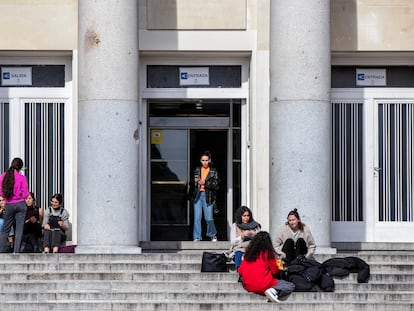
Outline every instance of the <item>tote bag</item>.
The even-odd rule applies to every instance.
[[[221,253],[203,252],[202,259],[201,272],[227,272],[228,270],[226,262],[227,260],[225,254]]]

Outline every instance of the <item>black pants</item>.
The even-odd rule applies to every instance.
[[[40,241],[42,237],[42,229],[40,223],[37,222],[33,223],[29,221],[29,222],[25,223],[24,225],[21,252],[41,252],[40,247]]]
[[[308,249],[306,243],[303,238],[299,238],[295,244],[294,240],[289,238],[285,242],[282,248],[282,250],[286,255],[286,261],[288,265],[295,259],[300,255],[304,255],[307,253]]]

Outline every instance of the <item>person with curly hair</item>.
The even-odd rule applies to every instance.
[[[20,173],[23,168],[23,160],[19,158],[14,158],[11,163],[9,169],[0,176],[0,194],[5,200],[5,218],[3,228],[0,234],[0,252],[5,252],[8,242],[8,237],[14,222],[16,222],[14,244],[14,253],[19,253],[22,239],[25,216],[26,216],[27,207],[25,201],[29,194],[28,185],[26,177]]]
[[[250,242],[245,251],[243,260],[238,270],[244,287],[247,291],[259,294],[264,295],[272,302],[279,302],[279,298],[284,301],[294,290],[296,286],[291,282],[275,278],[279,270],[276,261],[276,254],[269,233],[265,231],[261,231],[256,234]]]

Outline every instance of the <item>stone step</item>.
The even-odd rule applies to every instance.
[[[227,250],[230,248],[230,242],[226,241],[211,242],[207,241],[194,242],[190,241],[153,241],[149,242],[141,242],[140,246],[143,252],[172,252],[176,253],[183,252],[205,251],[214,250],[212,251]],[[396,242],[388,243],[374,243],[366,242],[368,243],[352,242],[337,242],[332,244],[332,249],[338,253],[342,253],[345,252],[357,254],[357,253],[367,251],[387,253],[396,251],[407,252],[407,251],[414,252],[414,243],[394,243]],[[317,246],[316,253],[320,253],[323,248]]]
[[[84,262],[160,262],[195,262],[193,263],[201,262],[202,255],[202,251],[187,253],[153,253],[131,254],[18,254],[0,254],[0,263],[7,262],[45,262],[49,263],[58,262],[58,263],[71,261]],[[331,258],[358,257],[369,263],[382,263],[407,262],[412,263],[414,260],[414,252],[396,252],[369,252],[349,253],[327,254],[319,254],[315,255],[315,259],[321,263],[326,260]],[[219,253],[224,251],[222,250],[216,252]]]
[[[289,300],[279,303],[268,303],[263,296],[262,302],[255,301],[249,302],[228,301],[224,303],[214,301],[206,303],[202,302],[180,301],[147,301],[143,302],[137,301],[119,301],[115,300],[107,301],[95,301],[91,300],[77,301],[61,301],[57,304],[55,301],[41,302],[36,301],[30,302],[9,302],[6,304],[2,304],[2,311],[24,311],[37,310],[60,311],[81,311],[85,310],[92,311],[133,311],[174,311],[215,310],[238,311],[242,310],[279,311],[296,311],[300,310],[313,311],[398,311],[412,311],[412,303],[408,302],[383,302],[373,303],[346,301],[347,302],[327,302],[305,301],[302,308],[297,302],[289,302]]]
[[[69,300],[75,301],[84,300],[109,301],[113,300],[136,301],[174,301],[215,302],[238,301],[240,302],[263,301],[263,296],[252,294],[248,294],[241,290],[229,290],[218,292],[214,290],[207,290],[201,288],[197,291],[178,291],[174,289],[158,291],[107,291],[93,290],[78,292],[80,291],[59,291],[37,292],[7,293],[0,293],[0,298],[3,303],[10,301],[49,301],[53,300],[57,302]],[[336,301],[371,302],[375,303],[395,301],[402,302],[412,302],[412,298],[413,292],[388,292],[363,290],[359,292],[352,291],[334,292],[308,292],[304,293],[296,292],[292,293],[288,299],[289,302],[318,301]]]
[[[414,300],[414,268],[414,252],[398,250],[377,252],[372,250],[355,252],[349,251],[336,254],[317,254],[316,259],[320,262],[333,257],[345,257],[354,256],[363,259],[370,265],[371,273],[369,283],[357,284],[357,273],[352,273],[343,279],[335,278],[335,292],[293,292],[289,299],[278,304],[267,303],[264,296],[248,293],[243,288],[236,273],[200,273],[202,250],[193,249],[174,253],[111,254],[18,254],[0,254],[0,311],[15,310],[108,310],[222,310],[231,311],[248,309],[257,310],[313,310],[357,311],[361,310],[384,311],[388,310],[397,311],[413,310]],[[202,242],[207,246],[214,243]]]
[[[238,276],[234,273],[204,273],[184,271],[164,271],[160,272],[159,270],[137,272],[125,271],[108,272],[60,271],[58,273],[40,272],[0,272],[0,282],[9,281],[38,280],[119,280],[127,280],[145,282],[149,280],[162,282],[167,281],[195,281],[202,282],[214,280],[222,282],[232,280],[237,282]],[[369,281],[397,283],[398,282],[412,282],[414,279],[414,274],[409,274],[402,272],[395,272],[391,274],[371,274]],[[356,282],[357,274],[351,273],[347,278],[347,282]],[[340,279],[334,279],[337,281],[343,281]]]
[[[85,280],[81,281],[75,280],[69,280],[59,281],[47,280],[43,281],[6,281],[0,283],[0,292],[4,293],[23,292],[31,292],[35,288],[38,292],[59,291],[74,291],[75,289],[78,291],[107,291],[111,290],[116,291],[153,291],[168,290],[172,288],[178,291],[195,291],[201,288],[208,291],[215,290],[215,291],[238,290],[245,292],[240,283],[234,281],[234,280],[218,282],[214,280],[210,281],[204,281],[202,284],[198,281],[166,281],[162,282],[154,281],[138,282],[118,280]],[[413,291],[413,284],[410,282],[384,283],[372,282],[361,284],[350,281],[339,280],[335,279],[335,291],[359,291],[363,290],[370,291],[403,291]]]
[[[180,262],[176,261],[141,261],[119,261],[103,262],[81,261],[71,258],[70,260],[54,262],[40,261],[1,261],[0,269],[0,273],[31,272],[46,272],[51,273],[63,271],[67,272],[69,271],[102,272],[129,271],[133,272],[146,271],[177,271],[200,272],[201,268],[201,264],[198,260],[197,262],[184,260]],[[399,262],[395,261],[391,264],[384,264],[384,262],[369,262],[371,274],[380,273],[385,273],[404,272],[408,274],[414,274],[414,265],[407,262]]]

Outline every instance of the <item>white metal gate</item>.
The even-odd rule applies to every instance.
[[[414,141],[414,95],[412,90],[402,89],[372,89],[334,90],[332,94],[333,150],[333,184],[332,217],[332,242],[414,242],[414,165],[413,145]]]

